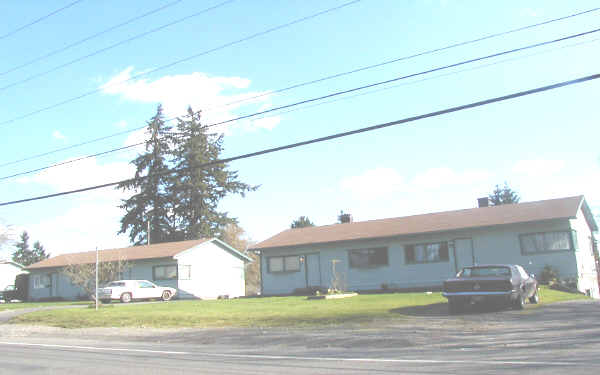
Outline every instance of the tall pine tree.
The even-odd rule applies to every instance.
[[[20,239],[15,245],[17,249],[13,254],[12,258],[14,262],[18,263],[22,265],[27,266],[49,258],[50,254],[47,254],[44,248],[39,241],[36,241],[33,246],[33,251],[29,247],[29,236],[27,232],[23,231],[20,237]]]
[[[169,138],[167,134],[172,128],[165,124],[161,105],[159,105],[156,114],[148,123],[147,130],[148,138],[145,144],[145,153],[141,154],[131,162],[136,168],[135,176],[132,180],[119,184],[117,189],[136,191],[129,199],[123,201],[119,207],[127,211],[121,220],[121,228],[119,233],[129,233],[130,240],[134,245],[147,244],[149,235],[150,243],[158,243],[177,239],[172,210],[173,204],[166,190],[169,168],[168,161],[170,153]],[[148,235],[148,223],[150,228],[150,232]]]
[[[239,194],[244,196],[246,192],[257,190],[258,186],[251,186],[239,181],[237,171],[231,171],[227,169],[227,165],[222,163],[199,167],[204,164],[218,160],[223,148],[223,135],[209,134],[206,128],[201,126],[199,113],[195,113],[188,107],[188,116],[183,119],[178,119],[177,130],[178,137],[173,138],[174,149],[173,156],[174,169],[178,172],[171,175],[168,191],[175,203],[174,209],[181,240],[196,239],[204,237],[220,237],[226,225],[236,223],[235,219],[228,216],[228,213],[219,211],[218,204],[226,196],[232,194]]]
[[[491,205],[514,204],[519,202],[520,198],[518,194],[510,188],[506,182],[502,188],[498,185],[496,185],[494,191],[488,197]]]

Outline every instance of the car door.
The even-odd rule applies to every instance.
[[[529,275],[521,266],[517,265],[516,267],[520,276],[521,280],[521,285],[526,297],[530,297],[534,294],[535,290],[535,280],[529,276]]]
[[[136,293],[138,295],[134,298],[155,298],[160,297],[160,293],[158,292],[158,288],[153,284],[147,281],[139,281],[137,282],[138,286]]]

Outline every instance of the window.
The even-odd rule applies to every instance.
[[[154,288],[157,287],[153,284],[149,282],[143,281],[139,281],[138,283],[138,287],[141,288]]]
[[[177,279],[177,266],[175,265],[163,265],[159,266],[154,266],[153,269],[153,280],[168,280]]]
[[[459,277],[467,278],[474,277],[490,277],[511,276],[511,272],[510,268],[506,267],[499,267],[491,266],[489,267],[469,267],[465,268],[459,273]]]
[[[191,278],[191,265],[179,265],[178,270],[178,275],[180,280],[190,280]]]
[[[388,265],[388,247],[380,247],[382,248],[359,249],[353,250],[349,250],[349,261],[350,267],[355,268],[371,268]]]
[[[296,272],[300,271],[300,256],[283,256],[279,257],[268,257],[268,272],[272,273],[285,272]]]
[[[33,279],[34,289],[38,289],[47,288],[51,287],[51,280],[50,275],[34,275]]]
[[[408,264],[442,262],[446,262],[449,260],[448,247],[448,242],[441,242],[439,243],[420,244],[412,245],[405,245],[405,262]]]
[[[558,251],[567,251],[573,249],[573,238],[576,236],[574,231],[561,231],[559,232],[550,232],[540,233],[524,234],[520,235],[520,240],[521,250],[523,254],[531,254]]]

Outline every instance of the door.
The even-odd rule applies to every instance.
[[[472,243],[472,238],[464,238],[462,239],[455,239],[454,242],[455,271],[458,272],[464,267],[471,266],[474,264],[474,255]]]
[[[305,255],[305,259],[306,259],[305,263],[306,265],[305,269],[306,273],[306,281],[307,287],[317,287],[321,286],[320,258],[319,252],[314,254],[309,254]]]
[[[51,274],[50,275],[50,279],[51,283],[50,294],[51,297],[55,297],[58,296],[58,273],[53,273]]]

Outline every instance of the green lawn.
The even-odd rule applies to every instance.
[[[27,302],[23,303],[19,302],[5,303],[0,304],[0,311],[23,309],[40,307],[59,306],[72,305],[85,304],[89,304],[89,301],[67,301],[63,302]]]
[[[422,315],[444,315],[446,299],[439,293],[428,294],[422,293],[390,293],[385,294],[361,295],[349,298],[333,300],[308,300],[304,297],[279,297],[244,299],[203,301],[196,300],[184,301],[172,301],[167,303],[122,305],[101,309],[97,312],[93,309],[71,309],[34,312],[13,319],[10,323],[37,324],[69,328],[96,327],[154,327],[158,328],[179,327],[272,327],[282,326],[291,327],[317,326],[344,323],[359,323],[372,321],[376,319],[405,319],[409,316]],[[547,303],[587,297],[542,288],[542,303]]]

